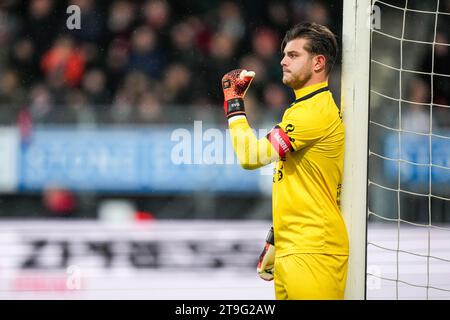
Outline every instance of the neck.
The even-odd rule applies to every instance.
[[[300,90],[307,87],[314,85],[319,83],[328,82],[328,76],[327,76],[323,73],[319,74],[316,74],[311,77],[308,81],[299,88],[295,88],[295,91]]]
[[[328,86],[328,80],[327,78],[320,82],[316,81],[312,82],[307,82],[310,84],[306,84],[299,89],[294,89],[294,91],[296,99],[298,99],[315,91]]]

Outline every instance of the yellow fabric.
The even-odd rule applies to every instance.
[[[277,152],[266,138],[262,138],[258,140],[249,125],[245,117],[233,121],[229,126],[231,139],[231,140],[239,162],[244,169],[253,170],[275,161],[279,158]]]
[[[343,169],[344,147],[344,127],[337,107],[330,92],[326,91],[318,94],[311,98],[300,102],[287,109],[279,126],[286,132],[291,140],[295,151],[287,154],[284,161],[278,161],[274,178],[273,193],[273,216],[276,257],[296,253],[348,254],[348,240],[346,228],[339,207],[339,199]],[[296,91],[296,98],[301,97],[328,85],[324,82]]]
[[[331,300],[344,299],[345,286],[347,276],[348,260],[348,256],[344,255],[308,254],[292,254],[275,259],[275,271],[274,278],[275,296],[277,300]]]
[[[266,138],[257,140],[245,118],[237,119],[230,124],[230,132],[237,157],[244,168],[255,169],[276,160],[273,181],[273,217],[276,257],[297,253],[316,253],[348,255],[348,238],[344,222],[339,209],[339,198],[343,168],[344,146],[344,127],[337,107],[330,92],[326,91],[298,103],[287,109],[279,125],[289,137],[295,152],[288,152],[284,159],[280,159],[275,149]],[[326,81],[295,91],[296,98],[300,98],[328,85]]]

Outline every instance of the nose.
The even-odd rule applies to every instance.
[[[286,61],[286,57],[285,55],[281,61],[280,62],[281,67],[282,66],[286,66],[287,65]]]

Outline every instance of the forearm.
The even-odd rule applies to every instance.
[[[251,170],[259,168],[272,162],[278,160],[279,156],[277,152],[267,138],[265,137],[258,139],[249,125],[245,116],[241,116],[237,119],[230,119],[229,126],[231,139],[235,153],[240,164],[244,169]]]
[[[272,162],[278,159],[280,155],[268,139],[265,137],[258,140],[249,125],[245,115],[244,96],[255,74],[254,72],[240,69],[229,71],[222,79],[222,86],[224,93],[224,111],[228,121],[230,130],[231,140],[239,162],[244,169],[256,169]]]

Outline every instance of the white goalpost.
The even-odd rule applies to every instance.
[[[370,44],[369,10],[370,6],[370,0],[344,0],[343,4],[342,65],[341,105],[346,134],[344,170],[341,199],[341,208],[349,235],[350,247],[349,265],[345,299],[365,299],[366,267],[366,220],[367,206],[366,202],[367,182],[368,132],[369,96]]]

